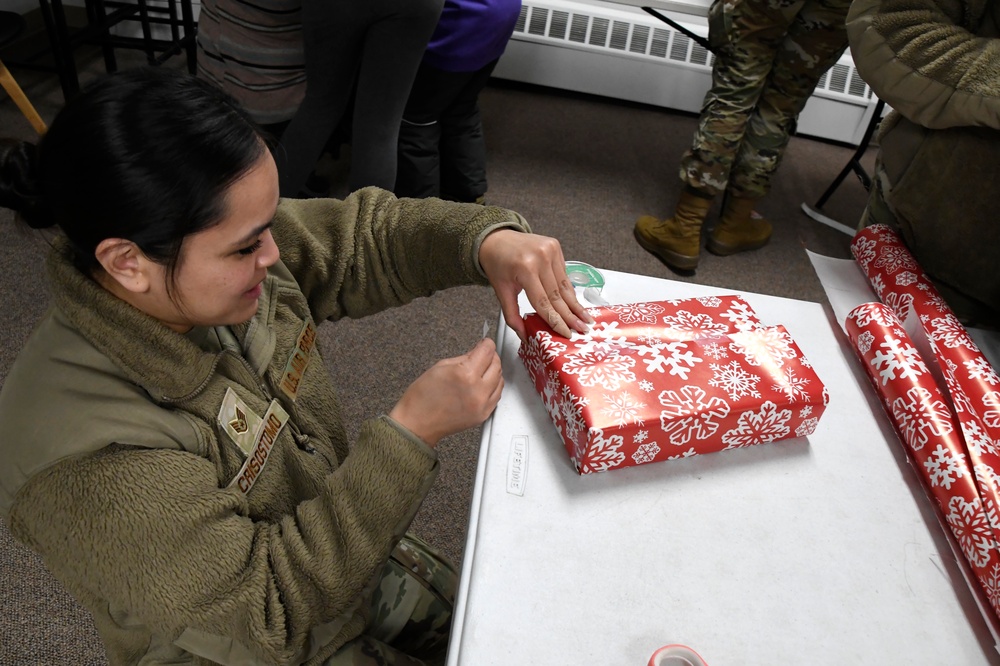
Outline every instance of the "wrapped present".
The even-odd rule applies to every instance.
[[[518,352],[579,474],[584,474],[809,435],[813,432],[828,402],[828,392],[783,326],[763,327],[747,302],[736,295],[615,305],[589,310],[596,321],[587,334],[574,333],[570,339],[555,334],[537,314],[525,317],[527,335]]]
[[[1000,633],[1000,389],[1000,378],[895,232],[883,225],[874,225],[859,232],[851,243],[854,257],[883,303],[869,303],[856,307],[847,317],[846,330],[900,438],[919,471],[929,496],[935,501],[941,521],[964,560],[966,572],[971,572],[970,584],[995,635]],[[923,358],[901,323],[913,314],[919,323],[916,331],[928,341],[931,355]],[[940,386],[935,371],[944,379]]]

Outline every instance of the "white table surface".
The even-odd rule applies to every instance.
[[[643,666],[656,648],[672,642],[692,646],[711,666],[885,664],[1000,664],[993,640],[918,480],[851,351],[828,311],[818,304],[607,271],[603,295],[611,304],[740,292],[766,324],[784,324],[831,392],[830,404],[813,436],[578,477],[517,353],[518,339],[503,325],[498,335],[506,386],[500,405],[484,429],[448,665],[452,666],[525,665]],[[514,437],[527,437],[527,462],[522,495],[507,491],[511,444]]]

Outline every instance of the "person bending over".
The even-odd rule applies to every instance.
[[[467,353],[435,363],[406,390],[389,413],[364,422],[354,443],[348,441],[315,334],[323,320],[364,316],[456,284],[492,284],[511,327],[524,335],[516,300],[521,288],[557,331],[585,330],[586,312],[574,297],[557,240],[531,234],[523,217],[503,209],[430,200],[399,200],[381,189],[365,188],[344,199],[281,200],[275,164],[255,125],[231,98],[208,82],[161,68],[142,68],[104,77],[67,104],[37,146],[8,140],[0,151],[0,201],[33,228],[60,227],[47,264],[54,303],[23,347],[0,392],[0,453],[0,512],[14,536],[40,554],[48,568],[93,615],[111,664],[440,664],[447,642],[455,571],[428,546],[404,533],[438,471],[435,447],[442,438],[481,423],[495,407],[504,384],[493,341],[483,340]]]

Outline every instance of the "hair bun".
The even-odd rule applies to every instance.
[[[37,148],[34,144],[24,141],[12,139],[0,139],[0,206],[14,210],[31,228],[40,229],[50,227],[55,223],[43,202],[37,176]]]

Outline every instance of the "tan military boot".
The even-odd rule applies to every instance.
[[[696,269],[699,259],[701,240],[701,229],[713,201],[685,191],[681,193],[673,218],[663,220],[650,216],[643,216],[635,223],[634,236],[641,247],[655,255],[674,270],[689,271]]]
[[[756,199],[737,198],[730,195],[726,199],[720,222],[711,233],[707,245],[708,250],[714,254],[724,256],[760,248],[767,244],[772,234],[772,226],[767,220],[752,214]]]

